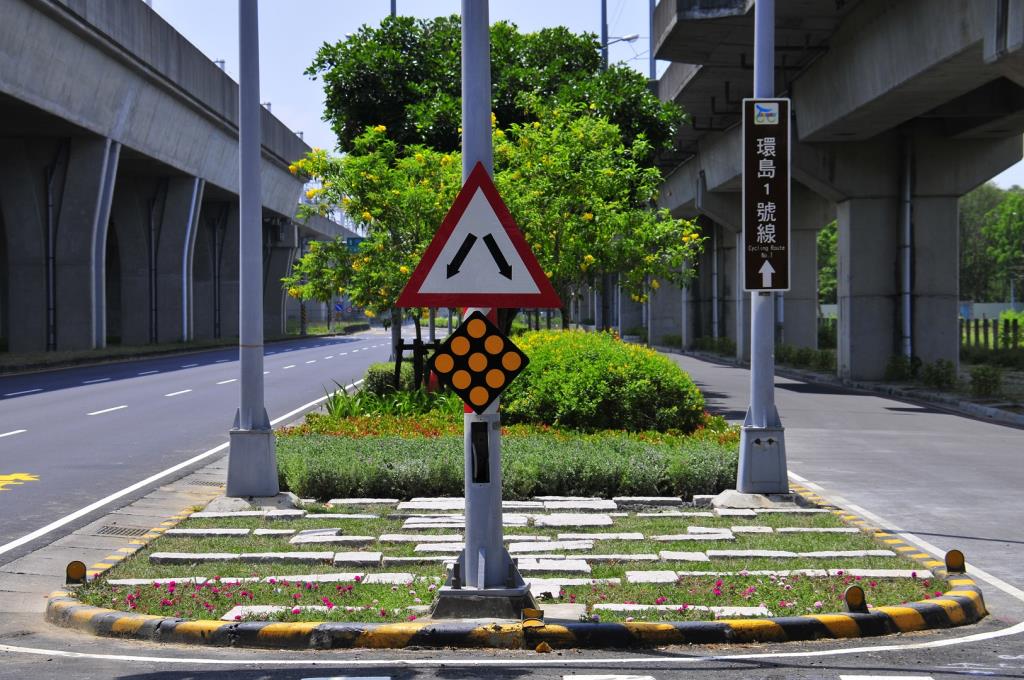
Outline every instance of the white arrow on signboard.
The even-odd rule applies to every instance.
[[[772,283],[772,277],[775,272],[775,270],[767,259],[758,271],[761,275],[762,279],[762,287],[767,288],[771,287]]]

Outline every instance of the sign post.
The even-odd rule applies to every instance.
[[[783,494],[789,491],[783,428],[774,401],[774,292],[789,289],[790,141],[790,111],[788,99],[774,99],[774,0],[758,0],[755,4],[754,97],[743,101],[743,176],[744,288],[751,292],[751,398],[741,432],[737,490],[742,493]]]
[[[495,325],[497,308],[560,307],[560,302],[492,182],[491,107],[488,0],[462,0],[463,187],[397,301],[400,307],[466,307],[465,320],[429,361],[440,382],[451,387],[466,403],[464,418],[465,471],[465,546],[439,593],[431,615],[435,618],[519,618],[525,608],[537,606],[503,542],[501,442],[499,394],[528,361]]]

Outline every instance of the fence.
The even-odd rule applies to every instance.
[[[1020,348],[1021,339],[1019,319],[960,319],[959,321],[960,327],[960,340],[962,348],[977,348],[994,350]]]

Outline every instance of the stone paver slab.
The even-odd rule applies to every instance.
[[[874,557],[893,557],[897,554],[890,550],[847,550],[845,551],[819,551],[803,552],[797,553],[800,557],[811,558],[819,558]]]
[[[837,534],[856,534],[861,532],[859,528],[851,527],[823,528],[795,527],[782,527],[775,530],[779,533],[814,533]]]
[[[294,551],[292,552],[275,552],[243,553],[238,556],[242,561],[252,563],[268,563],[289,562],[312,563],[329,563],[334,559],[334,552],[306,551]]]
[[[677,542],[700,541],[732,541],[735,537],[730,531],[723,533],[691,533],[681,534],[659,535],[650,536],[649,540],[660,542]]]
[[[425,543],[417,544],[414,548],[414,552],[419,553],[456,553],[464,549],[464,543],[460,542],[438,542],[434,543]]]
[[[714,613],[716,618],[725,617],[768,617],[773,616],[772,612],[764,607],[713,606],[670,604],[657,605],[653,604],[634,604],[598,603],[591,608],[596,612],[601,611],[628,612],[657,611],[662,612],[684,610],[706,611]]]
[[[335,566],[375,566],[381,564],[383,556],[382,552],[339,552],[333,555],[333,562]]]
[[[638,562],[659,561],[659,556],[651,553],[622,553],[618,554],[588,554],[578,555],[579,558],[591,563],[630,562]]]
[[[797,552],[776,550],[708,550],[706,555],[710,558],[794,558],[799,556]]]
[[[195,564],[219,562],[238,560],[240,555],[236,553],[185,553],[163,552],[154,552],[149,555],[149,560],[151,564]]]
[[[568,551],[589,550],[593,550],[593,541],[587,540],[576,540],[572,541],[551,541],[529,542],[513,542],[508,545],[508,549],[509,553],[523,553],[553,551]]]
[[[523,579],[530,587],[531,593],[536,597],[558,597],[562,589],[566,587],[583,586],[597,584],[619,585],[622,580],[617,578],[603,579],[573,578],[548,578],[528,577]],[[545,608],[545,615],[548,609]]]
[[[343,572],[339,573],[293,575],[273,576],[262,579],[265,583],[277,583],[281,582],[296,583],[329,583],[354,582],[358,580],[362,580],[365,576],[365,572]]]
[[[393,565],[397,566],[413,564],[423,564],[446,563],[455,561],[458,557],[457,552],[450,555],[445,555],[441,556],[433,555],[424,555],[409,557],[398,557],[384,556],[381,563],[385,566]]]
[[[307,514],[303,519],[312,520],[364,520],[368,520],[379,519],[379,515],[362,513],[315,513],[313,514]]]
[[[442,542],[462,542],[464,539],[461,534],[427,534],[423,535],[417,534],[383,534],[377,539],[381,542],[394,543],[411,543]]]
[[[274,529],[258,528],[253,530],[253,536],[289,536],[295,534],[297,530],[291,529]]]
[[[688,512],[684,512],[676,510],[667,510],[669,511],[647,512],[640,512],[636,513],[636,517],[676,517],[699,518],[710,518],[715,516],[714,513],[705,511]]]
[[[757,514],[754,510],[748,509],[722,508],[715,508],[714,513],[720,517],[740,517],[753,518],[757,516]]]
[[[766,526],[753,525],[745,526],[737,525],[730,528],[733,533],[744,534],[752,534],[757,533],[766,534],[773,533],[772,527]]]
[[[833,576],[849,576],[867,578],[909,578],[928,579],[932,578],[933,574],[930,570],[924,569],[917,570],[901,569],[857,569],[828,569],[828,575]]]
[[[545,501],[543,505],[544,509],[549,511],[601,512],[614,511],[618,509],[617,505],[613,500],[597,499],[592,500],[577,500]]]
[[[701,552],[677,551],[663,550],[658,553],[661,559],[665,561],[707,562],[709,559],[708,554]]]
[[[832,512],[825,508],[760,508],[755,511],[759,514],[781,513],[786,514],[814,514],[827,513]]]
[[[557,572],[570,573],[582,573],[587,574],[591,573],[591,569],[589,565],[586,561],[579,559],[537,559],[521,558],[518,565],[519,571],[523,573]]]
[[[645,570],[641,571],[626,571],[625,575],[627,583],[664,583],[664,584],[677,582],[677,575],[675,571],[663,570]]]
[[[296,545],[308,545],[312,544],[335,545],[366,545],[375,542],[376,538],[372,536],[330,535],[297,535],[290,539],[289,543]]]
[[[190,519],[219,519],[242,518],[262,518],[267,511],[257,510],[252,511],[220,512],[197,512],[190,515]]]
[[[332,506],[346,506],[369,505],[396,505],[400,502],[399,499],[387,498],[338,498],[329,500],[327,505]]]
[[[639,540],[644,540],[644,534],[637,532],[622,532],[618,533],[610,532],[596,532],[592,533],[557,533],[558,540],[622,540],[626,541]]]
[[[533,515],[534,525],[538,527],[583,527],[588,526],[601,527],[612,526],[613,522],[612,518],[605,514],[554,513],[556,514],[538,515]]]
[[[682,502],[681,498],[669,496],[617,496],[612,499],[617,505],[625,507],[674,506],[680,506]]]
[[[384,572],[380,573],[374,573],[368,574],[363,578],[362,583],[367,584],[404,585],[413,583],[415,579],[415,575],[411,573],[401,572]]]
[[[740,576],[765,576],[788,577],[793,575],[797,575],[811,577],[828,577],[827,571],[823,569],[799,569],[797,570],[757,570],[729,571],[680,571],[676,573],[681,577],[711,577]]]
[[[168,529],[164,534],[168,536],[201,537],[233,537],[245,536],[249,534],[251,530],[244,528],[218,528],[194,529],[190,528],[180,529]]]

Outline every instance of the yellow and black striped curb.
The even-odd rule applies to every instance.
[[[66,591],[51,594],[45,616],[50,623],[99,636],[164,642],[219,646],[300,649],[442,647],[531,649],[544,642],[554,649],[647,647],[665,645],[776,642],[865,637],[954,627],[977,622],[987,614],[981,592],[971,578],[952,579],[955,589],[931,600],[873,609],[867,613],[827,614],[744,620],[719,620],[711,622],[617,623],[576,623],[557,625],[534,621],[512,624],[474,625],[458,623],[411,622],[390,624],[302,622],[297,623],[198,621],[130,613],[85,605]]]
[[[87,580],[94,580],[107,571],[145,547],[153,540],[159,537],[167,530],[174,527],[193,513],[193,507],[189,506],[177,514],[170,517],[167,521],[161,522],[159,526],[150,528],[143,536],[128,541],[128,545],[113,551],[101,560],[87,567],[86,574]]]

